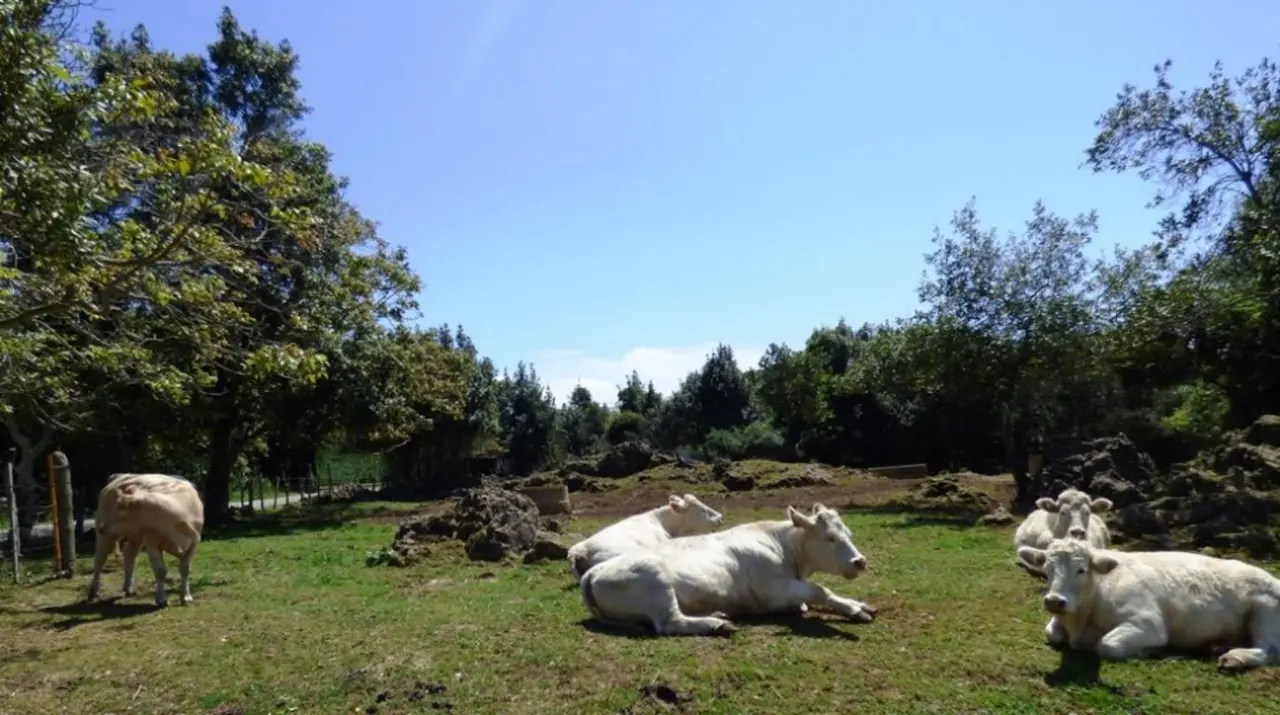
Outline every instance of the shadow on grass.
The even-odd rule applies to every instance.
[[[50,624],[56,630],[65,631],[84,624],[135,617],[155,612],[165,608],[151,603],[121,603],[116,599],[105,599],[91,602],[81,601],[65,605],[44,607],[37,610],[43,613],[68,617]]]
[[[783,628],[773,634],[779,636],[792,636],[819,639],[839,638],[856,643],[861,638],[857,634],[837,628],[832,623],[821,618],[795,614],[737,618],[732,622],[741,629],[738,634],[720,634],[706,637],[732,638],[736,635],[740,636],[742,630],[760,626],[778,626]],[[636,626],[632,628],[603,623],[592,617],[588,617],[579,621],[580,626],[593,633],[639,639],[683,636],[657,636],[649,626]]]
[[[355,499],[293,505],[274,511],[235,518],[226,523],[210,525],[204,531],[203,540],[216,540],[278,536],[334,529],[356,520],[392,516],[407,516],[416,511],[408,508],[400,509],[381,507],[376,509],[360,508],[360,504],[371,499]]]
[[[842,512],[895,516],[901,516],[902,520],[890,525],[899,528],[910,528],[942,526],[955,530],[970,530],[977,526],[977,520],[986,512],[981,510],[936,507],[931,508],[901,503],[890,503],[875,505],[859,505],[855,501],[839,507]]]

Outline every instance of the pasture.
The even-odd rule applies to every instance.
[[[1040,585],[1011,565],[1013,526],[975,527],[946,517],[878,508],[904,483],[877,479],[837,487],[728,494],[694,488],[731,523],[778,517],[788,501],[806,509],[817,498],[842,511],[872,569],[854,582],[821,575],[816,580],[880,609],[874,624],[853,625],[816,609],[803,618],[739,623],[743,630],[731,638],[633,638],[590,622],[566,562],[491,564],[466,561],[457,542],[434,545],[432,559],[407,569],[366,565],[366,553],[387,547],[399,518],[429,505],[377,502],[312,506],[208,531],[193,568],[193,607],[152,608],[151,573],[140,558],[137,596],[120,600],[120,561],[114,556],[104,577],[104,603],[81,604],[93,564],[82,556],[73,580],[47,579],[33,563],[25,585],[0,585],[0,713],[399,713],[432,712],[537,714],[570,713],[920,713],[1231,713],[1271,711],[1280,688],[1280,668],[1263,668],[1240,677],[1220,676],[1208,658],[1170,658],[1101,665],[1081,655],[1063,656],[1043,645]],[[656,505],[663,488],[586,495],[564,531],[586,534],[622,515]]]

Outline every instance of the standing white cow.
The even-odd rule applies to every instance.
[[[837,595],[828,589],[806,579],[815,572],[835,573],[853,580],[867,568],[867,562],[852,541],[852,534],[836,511],[815,503],[809,516],[788,506],[785,520],[752,522],[714,533],[671,540],[642,551],[628,552],[590,568],[579,583],[586,607],[602,622],[625,626],[649,623],[659,635],[711,635],[733,633],[732,617],[804,612],[806,604],[823,605],[853,621],[872,622],[877,611],[867,604]]]
[[[1097,514],[1110,510],[1114,505],[1108,498],[1091,499],[1088,494],[1073,488],[1068,488],[1060,493],[1056,499],[1045,497],[1036,500],[1037,509],[1028,515],[1019,526],[1014,536],[1014,552],[1025,546],[1044,550],[1054,539],[1067,538],[1086,540],[1095,548],[1108,548],[1110,544],[1110,532],[1104,521]],[[1015,562],[1033,576],[1045,578],[1043,571],[1020,558]]]
[[[134,595],[133,577],[138,550],[146,550],[156,581],[155,603],[161,606],[167,605],[164,552],[179,557],[182,603],[189,604],[193,601],[190,591],[190,565],[201,538],[204,522],[203,503],[193,484],[182,478],[160,474],[114,474],[100,493],[94,526],[96,542],[94,571],[88,594],[89,601],[97,598],[100,590],[100,576],[107,559],[123,541],[123,591],[126,596]]]
[[[1094,548],[1079,539],[1057,539],[1045,550],[1029,547],[1019,548],[1019,558],[1045,569],[1050,585],[1043,599],[1044,608],[1053,615],[1044,629],[1049,645],[1095,651],[1101,658],[1116,660],[1145,655],[1166,647],[1187,651],[1207,650],[1216,646],[1249,644],[1253,647],[1232,647],[1217,659],[1221,671],[1238,671],[1280,662],[1280,581],[1265,570],[1241,561],[1179,551],[1127,552]]]
[[[586,571],[597,564],[627,551],[652,546],[674,538],[711,532],[723,522],[723,515],[691,494],[680,495],[670,494],[667,504],[628,517],[606,527],[569,548],[568,558],[579,581]]]

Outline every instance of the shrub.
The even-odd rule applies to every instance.
[[[701,451],[709,458],[734,460],[751,459],[781,459],[785,457],[786,450],[783,435],[765,422],[755,422],[745,426],[726,430],[722,429],[711,430],[703,442]]]
[[[606,439],[610,445],[617,445],[626,442],[639,440],[645,435],[646,421],[643,415],[630,411],[622,411],[615,414],[610,421],[606,433]]]

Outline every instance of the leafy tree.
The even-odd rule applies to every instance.
[[[510,460],[512,471],[517,474],[528,474],[547,464],[553,456],[554,438],[556,430],[556,412],[550,391],[541,384],[535,369],[521,361],[513,374],[504,375],[499,387],[500,421],[506,457]]]
[[[1090,264],[1082,252],[1096,230],[1096,214],[1089,213],[1069,220],[1053,215],[1038,201],[1023,233],[999,240],[995,231],[982,229],[972,200],[953,216],[951,236],[935,231],[934,250],[925,257],[931,272],[921,283],[919,294],[927,309],[923,316],[935,325],[939,349],[935,356],[951,356],[939,364],[947,379],[937,383],[963,399],[963,389],[986,396],[999,415],[1000,435],[1006,451],[1006,465],[1024,486],[1025,462],[1021,457],[1027,440],[1071,424],[1075,415],[1064,414],[1062,398],[1076,379],[1089,376],[1094,334]]]
[[[696,424],[699,435],[704,435],[712,429],[731,429],[745,425],[750,399],[746,383],[729,346],[720,344],[708,357],[702,369],[698,372],[693,395],[696,407]]]
[[[571,454],[580,456],[592,453],[599,448],[606,431],[606,426],[609,416],[605,408],[594,401],[589,390],[578,384],[571,394],[568,404],[562,408],[559,423],[564,436],[566,449]]]

